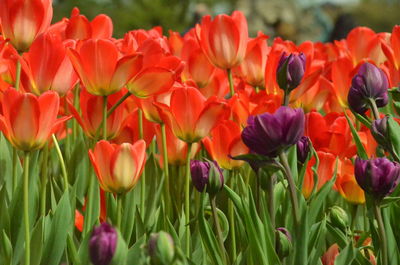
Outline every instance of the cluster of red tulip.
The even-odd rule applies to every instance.
[[[0,129],[13,147],[13,168],[23,164],[24,203],[29,197],[29,163],[36,151],[47,166],[48,152],[54,146],[60,162],[62,180],[65,191],[79,183],[68,176],[75,149],[88,153],[101,190],[115,196],[101,195],[101,214],[92,215],[97,187],[90,179],[91,174],[79,176],[88,186],[84,193],[86,200],[85,207],[76,206],[76,226],[86,234],[99,220],[111,220],[116,227],[121,228],[121,212],[130,207],[125,195],[141,180],[140,201],[142,218],[149,217],[143,212],[144,204],[155,194],[145,194],[155,182],[156,176],[147,174],[145,165],[150,156],[157,159],[163,175],[163,212],[174,222],[174,217],[182,217],[188,224],[193,216],[193,205],[200,199],[190,193],[190,159],[207,157],[228,172],[244,172],[248,165],[236,158],[249,153],[249,145],[242,140],[242,130],[250,124],[249,117],[265,113],[273,113],[283,105],[301,108],[305,111],[305,127],[304,136],[308,136],[315,152],[304,168],[304,180],[300,188],[305,199],[312,197],[329,181],[335,177],[333,189],[349,203],[363,205],[366,201],[363,189],[358,185],[354,173],[353,159],[358,151],[352,128],[358,133],[360,141],[369,158],[374,155],[378,145],[367,126],[358,122],[349,108],[347,99],[352,80],[362,65],[368,62],[380,68],[388,78],[390,88],[400,84],[400,26],[395,26],[392,33],[376,33],[364,26],[352,30],[346,39],[332,43],[315,43],[308,41],[299,45],[277,38],[267,44],[268,37],[261,32],[254,38],[249,38],[246,17],[237,10],[230,15],[206,16],[193,28],[184,35],[171,31],[166,37],[160,28],[132,30],[121,39],[113,39],[113,23],[107,15],[99,15],[90,21],[75,8],[70,17],[51,25],[52,15],[51,0],[20,1],[12,0],[0,0]],[[300,58],[304,65],[298,84],[287,93],[278,79],[282,58],[289,54]],[[24,207],[26,240],[25,265],[30,263],[29,243],[30,239],[29,208],[26,202]],[[191,227],[187,225],[184,244],[189,258],[194,247],[190,243]],[[3,179],[14,187],[19,186],[18,170],[13,170],[12,175]],[[45,197],[41,212],[47,214],[49,207]],[[116,209],[108,210],[107,201],[115,201]],[[238,256],[233,243],[230,250],[233,260]],[[186,168],[186,177],[179,175],[179,167]],[[325,257],[322,264],[333,264],[331,259]],[[41,181],[45,194],[47,181]],[[222,253],[225,244],[219,241]],[[228,264],[223,253],[222,263]],[[236,236],[233,230],[230,241]]]

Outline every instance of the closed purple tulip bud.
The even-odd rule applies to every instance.
[[[203,192],[205,187],[207,186],[207,193],[213,196],[220,191],[223,187],[224,183],[224,179],[222,171],[216,161],[204,161],[206,162],[196,160],[192,160],[190,164],[191,175],[193,184],[199,192]]]
[[[400,164],[396,162],[393,162],[386,158],[376,158],[368,160],[364,160],[357,158],[355,162],[355,177],[358,183],[363,190],[374,198],[379,202],[386,196],[392,193],[398,184],[400,180]]]
[[[93,265],[106,265],[110,264],[116,250],[118,236],[117,232],[110,224],[106,223],[102,223],[102,224],[94,229],[91,236],[89,243],[89,249],[90,259]]]
[[[389,116],[385,116],[384,118],[380,119],[374,120],[372,124],[371,131],[372,134],[377,143],[386,148],[388,143],[388,122]]]
[[[244,143],[254,153],[270,157],[275,157],[282,151],[297,143],[303,134],[304,132],[304,123],[305,119],[303,109],[295,109],[285,106],[281,106],[274,114],[266,113],[255,116],[250,116],[248,120],[248,126],[244,128],[241,136]]]
[[[348,97],[348,103],[351,109],[357,113],[363,114],[367,111],[370,106],[370,100],[374,100],[378,108],[379,107],[384,107],[388,102],[388,80],[384,72],[379,68],[372,64],[367,62],[362,65],[359,70],[357,74],[353,77],[352,81],[352,85],[349,92]]]
[[[303,164],[306,160],[310,151],[310,141],[308,137],[306,136],[302,136],[296,144],[297,146],[297,158],[299,162]]]
[[[276,235],[275,248],[276,252],[281,259],[288,256],[292,248],[292,238],[290,233],[287,229],[283,227],[278,227],[280,228],[276,228]]]
[[[288,55],[284,52],[281,57],[278,65],[277,72],[277,81],[280,88],[286,91],[291,91],[297,87],[300,83],[304,75],[305,70],[306,58],[302,52],[297,55],[293,54]]]

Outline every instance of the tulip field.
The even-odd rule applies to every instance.
[[[52,0],[0,0],[0,264],[11,265],[87,265],[169,265],[399,265],[400,169],[400,26],[395,26],[391,32],[377,33],[366,27],[356,27],[344,39],[333,43],[305,42],[298,44],[279,38],[271,39],[260,31],[255,38],[249,36],[246,18],[242,12],[203,17],[200,22],[183,34],[159,27],[148,30],[134,28],[119,39],[113,37],[113,21],[103,13],[90,20],[76,8],[71,11],[71,16],[54,23]]]

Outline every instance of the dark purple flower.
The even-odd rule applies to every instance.
[[[89,249],[90,259],[93,265],[106,265],[110,264],[116,250],[118,236],[117,232],[110,224],[106,223],[102,223],[102,224],[94,229],[91,236],[89,243]]]
[[[250,116],[248,120],[248,126],[244,128],[241,136],[244,143],[249,147],[252,152],[270,157],[275,157],[283,150],[297,143],[298,140],[303,136],[304,130],[304,123],[305,119],[303,109],[295,109],[285,106],[281,106],[274,114],[266,113],[255,116]]]
[[[199,192],[203,192],[204,189],[207,185],[207,191],[210,195],[214,195],[219,192],[222,188],[224,184],[224,179],[222,171],[216,161],[204,161],[206,162],[195,160],[191,160],[190,165],[191,175],[193,184]]]
[[[369,100],[375,100],[377,107],[381,107],[385,106],[388,102],[388,80],[384,72],[379,68],[372,64],[367,62],[362,65],[359,70],[357,74],[353,77],[352,81],[352,85],[349,92],[348,97],[348,103],[351,109],[356,112],[360,114],[364,114],[369,108],[370,104]]]
[[[277,72],[277,81],[280,88],[284,90],[289,92],[297,87],[300,83],[304,75],[305,70],[306,58],[302,52],[297,55],[293,54],[288,55],[284,52],[281,57],[278,65]]]
[[[297,146],[297,158],[299,162],[303,164],[306,160],[310,151],[310,141],[308,137],[306,136],[302,136],[298,141],[296,144]]]
[[[379,201],[394,191],[400,180],[400,164],[396,162],[393,162],[386,158],[376,158],[368,160],[364,160],[357,158],[355,162],[355,177],[358,183],[363,190],[374,198]]]
[[[383,147],[387,147],[388,135],[388,122],[389,116],[385,116],[384,118],[375,120],[372,122],[371,131],[372,134],[377,143],[383,146]]]

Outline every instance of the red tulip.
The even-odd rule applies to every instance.
[[[248,153],[248,149],[242,141],[241,136],[241,130],[239,126],[235,122],[228,120],[224,120],[215,127],[211,132],[211,137],[207,137],[203,139],[203,143],[205,146],[212,159],[218,162],[221,167],[228,170],[239,167],[243,164],[243,161],[236,160],[232,160],[229,156],[235,156]]]
[[[0,17],[2,33],[6,38],[9,38],[14,47],[19,51],[22,52],[28,49],[31,44],[37,36],[48,28],[51,22],[53,13],[52,4],[51,0],[6,0],[0,0]]]
[[[237,66],[241,63],[245,56],[248,37],[248,31],[246,17],[239,11],[234,11],[231,16],[229,16],[224,14],[215,16],[214,20],[211,20],[211,16],[208,15],[202,18],[201,24],[196,24],[196,32],[199,43],[204,52],[207,56],[211,63],[220,68],[225,69],[229,69]]]
[[[130,190],[135,186],[139,179],[145,165],[146,159],[146,145],[144,141],[140,140],[134,143],[135,144],[124,143],[120,145],[112,144],[106,141],[102,140],[97,143],[93,151],[89,149],[89,156],[99,181],[101,188],[105,191],[119,194],[128,192]]]
[[[24,89],[28,90],[38,95],[49,90],[54,90],[61,96],[63,96],[77,83],[78,79],[67,54],[67,47],[74,47],[74,41],[66,41],[63,43],[61,39],[56,35],[49,33],[44,33],[37,37],[37,38],[32,44],[28,52],[23,55],[24,60],[22,62],[23,73],[22,74],[21,79]]]
[[[13,88],[9,88],[4,92],[2,104],[2,115],[0,115],[0,129],[15,148],[25,151],[29,151],[39,149],[43,147],[60,122],[64,122],[67,118],[57,119],[59,107],[59,98],[56,92],[49,91],[43,94],[39,97],[29,93],[25,93],[18,91]]]
[[[196,88],[185,85],[183,87],[177,88],[172,92],[170,104],[169,106],[161,103],[153,103],[159,108],[161,117],[165,123],[169,126],[177,137],[186,142],[196,142],[205,137],[218,122],[226,116],[228,108],[225,102],[214,97],[212,97],[207,100],[205,98]]]
[[[101,39],[90,39],[78,43],[76,49],[69,49],[68,52],[72,63],[83,84],[89,93],[101,96],[107,96],[116,92],[126,85],[127,81],[136,75],[142,66],[142,56],[137,54],[128,55],[120,58],[118,48],[111,40]]]

